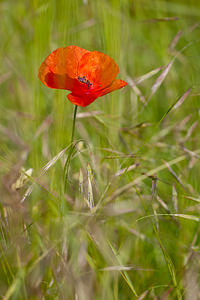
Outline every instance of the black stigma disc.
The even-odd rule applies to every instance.
[[[91,84],[89,80],[84,77],[86,76],[80,77],[82,76],[78,76],[78,78],[79,82],[84,83],[88,86],[89,89],[90,87],[92,84],[92,82]]]

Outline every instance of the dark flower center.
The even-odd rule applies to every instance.
[[[92,84],[89,80],[84,77],[86,76],[80,77],[82,76],[78,76],[78,78],[79,82],[84,83],[88,86],[89,89]]]

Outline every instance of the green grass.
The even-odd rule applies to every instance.
[[[199,281],[200,201],[200,167],[199,163],[200,147],[199,131],[200,91],[200,45],[199,32],[200,4],[195,0],[155,1],[145,0],[136,1],[126,0],[47,0],[17,1],[1,0],[0,5],[1,24],[0,29],[0,164],[1,185],[0,212],[0,297],[5,300],[12,299],[120,300],[139,299],[200,299]],[[52,90],[42,85],[37,76],[38,68],[46,56],[56,48],[70,45],[77,45],[86,49],[102,51],[115,59],[120,69],[119,77],[130,84],[125,88],[98,99],[86,108],[78,108],[75,133],[76,149],[70,164],[67,192],[63,194],[63,171],[71,138],[74,106],[66,99],[67,92],[63,90]],[[33,172],[27,177],[24,172],[32,168]],[[148,77],[143,76],[151,71]]]

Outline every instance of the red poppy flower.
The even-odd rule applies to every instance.
[[[43,62],[40,67],[38,76],[43,83],[50,88],[71,90],[71,93],[67,97],[73,104],[81,106],[86,106],[93,102],[95,99],[113,91],[122,88],[128,84],[124,81],[115,78],[119,71],[118,65],[114,61],[113,59],[103,53],[96,51],[89,51],[76,46],[69,46],[64,48],[59,48],[52,52]]]

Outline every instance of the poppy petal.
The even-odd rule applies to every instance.
[[[73,88],[74,84],[74,79],[70,78],[67,74],[61,74],[63,75],[56,74],[50,71],[48,67],[44,64],[40,67],[40,72],[38,76],[43,83],[44,84],[48,87],[58,89],[65,89],[70,90]]]
[[[100,94],[99,93],[99,97],[103,96],[109,93],[118,89],[120,89],[126,86],[127,84],[128,83],[124,81],[119,79],[117,79],[113,81],[111,85],[102,90]]]
[[[96,89],[101,89],[111,84],[116,77],[119,71],[118,65],[115,62],[112,58],[105,54],[97,51],[93,51],[85,54],[80,61],[79,69],[78,72],[81,77],[84,76],[88,80],[94,85]]]
[[[73,85],[72,79],[76,78],[78,74],[79,63],[83,55],[91,52],[76,46],[69,46],[64,48],[59,48],[52,52],[44,61],[41,65],[39,71],[38,75],[40,80],[47,86],[52,88],[63,89],[71,89]]]
[[[94,97],[89,97],[78,95],[76,95],[72,93],[71,93],[67,95],[67,97],[69,100],[71,102],[76,105],[84,107],[87,106],[93,102],[97,97],[98,96]]]

